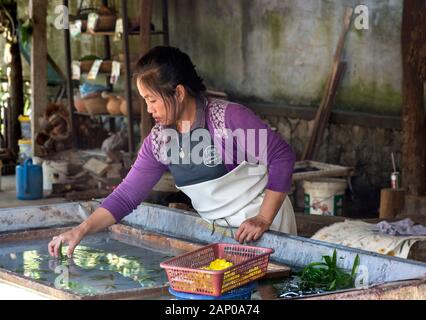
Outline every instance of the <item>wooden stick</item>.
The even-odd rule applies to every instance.
[[[396,168],[395,157],[394,159],[394,154],[392,151],[391,155],[393,168],[394,171],[392,172],[397,172]]]
[[[321,129],[328,121],[330,113],[330,109],[335,96],[338,85],[342,77],[344,69],[342,65],[341,58],[347,34],[351,24],[353,12],[353,8],[347,8],[344,19],[344,25],[342,33],[340,36],[334,57],[330,75],[327,80],[326,90],[321,102],[320,107],[318,108],[314,122],[314,127],[309,141],[303,153],[302,160],[314,160],[316,156],[321,140],[323,135],[324,129]]]
[[[311,158],[314,159],[317,157],[324,133],[331,114],[331,107],[333,106],[336,94],[337,94],[337,89],[343,77],[344,72],[346,68],[346,63],[340,62],[338,66],[335,77],[332,84],[331,89],[326,102],[326,106],[322,113],[321,121],[319,121],[318,129],[317,130],[315,142],[312,148],[312,154]]]
[[[339,64],[333,65],[332,78],[332,82],[326,93],[325,98],[317,112],[311,137],[308,144],[304,154],[304,160],[311,159],[315,159],[319,148],[324,131],[330,115],[331,108],[337,89],[339,83],[341,78],[342,78],[345,67],[345,64],[341,62],[337,63]]]

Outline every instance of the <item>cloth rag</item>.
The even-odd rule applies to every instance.
[[[312,239],[341,245],[354,248],[370,251],[381,254],[398,257],[406,259],[408,257],[411,247],[417,242],[426,240],[426,235],[402,235],[398,236],[380,232],[377,230],[386,230],[386,224],[381,224],[380,226],[362,221],[352,220],[347,220],[323,228],[310,238]],[[402,231],[407,232],[408,231],[400,226]],[[407,221],[401,225],[408,226]],[[396,227],[392,225],[391,230]],[[421,228],[416,228],[416,230]]]
[[[383,234],[387,234],[393,236],[426,236],[426,227],[419,224],[416,225],[411,219],[407,218],[408,219],[401,220],[396,222],[390,223],[386,221],[383,221],[377,224],[372,230],[377,231]]]

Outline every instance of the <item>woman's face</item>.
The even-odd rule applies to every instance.
[[[145,99],[147,106],[147,112],[151,114],[155,121],[161,125],[169,125],[167,117],[167,113],[165,103],[161,96],[149,90],[139,81],[137,87],[138,85],[138,90],[141,96]]]

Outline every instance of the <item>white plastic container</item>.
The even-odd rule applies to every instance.
[[[52,191],[52,184],[59,183],[63,182],[67,180],[68,170],[68,162],[64,161],[43,161],[42,167],[43,171],[43,191]]]
[[[314,215],[335,216],[342,216],[343,204],[345,193],[347,186],[347,181],[343,179],[333,179],[327,178],[325,179],[317,179],[303,182],[304,195],[305,213]]]

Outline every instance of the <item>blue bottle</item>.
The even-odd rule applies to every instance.
[[[16,168],[16,189],[17,199],[24,200],[30,200],[41,199],[43,196],[43,188],[42,167],[38,165],[33,165],[31,157],[25,161],[23,165],[18,165]]]

